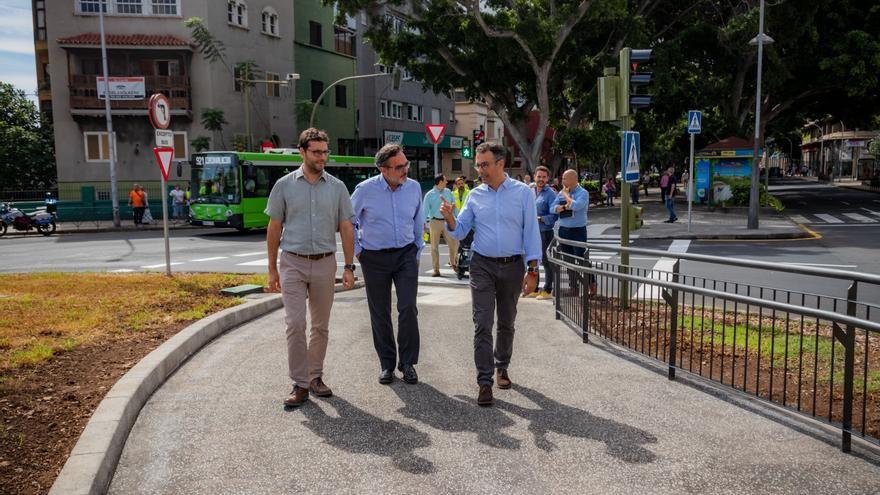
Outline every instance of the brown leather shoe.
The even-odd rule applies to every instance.
[[[308,389],[303,388],[295,385],[290,395],[285,399],[284,404],[287,407],[298,407],[304,404],[308,399],[309,393]]]
[[[481,406],[491,406],[494,402],[492,390],[492,386],[487,384],[479,386],[479,392],[477,400],[477,404]]]
[[[318,397],[330,397],[333,395],[332,391],[329,387],[324,384],[321,377],[317,377],[310,382],[309,389],[311,393]]]
[[[508,376],[507,369],[497,369],[496,376],[496,383],[499,389],[511,389],[512,383]]]

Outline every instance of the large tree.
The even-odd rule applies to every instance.
[[[0,82],[0,190],[20,190],[43,189],[54,187],[57,177],[56,173],[53,132],[50,123],[42,120],[34,104],[28,99],[23,91],[16,89],[10,84]]]

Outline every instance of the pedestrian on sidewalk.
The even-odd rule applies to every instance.
[[[175,184],[174,189],[168,194],[172,200],[172,218],[176,220],[182,219],[183,215],[184,207],[186,203],[185,196],[185,192],[181,188],[179,184]]]
[[[665,205],[669,213],[669,218],[663,223],[674,223],[678,218],[675,211],[674,198],[677,188],[676,182],[673,176],[675,170],[671,167],[667,169],[665,177],[667,177],[667,181],[666,192],[664,197]]]
[[[569,169],[563,173],[563,188],[553,203],[553,209],[559,215],[558,226],[558,235],[562,239],[580,242],[587,242],[587,236],[589,193],[578,184],[576,170]],[[567,273],[569,286],[567,295],[575,296],[579,294],[579,288],[581,276],[577,271],[569,269]],[[560,251],[578,258],[585,258],[586,248],[560,244]],[[589,295],[595,295],[596,291],[595,275],[589,274]],[[591,266],[588,260],[586,266]],[[556,290],[562,290],[558,286]]]
[[[409,163],[400,145],[391,143],[382,147],[375,156],[375,163],[382,173],[358,184],[352,196],[352,202],[357,232],[355,239],[355,253],[363,271],[374,345],[380,364],[379,384],[390,384],[394,379],[395,366],[402,372],[404,381],[411,384],[419,382],[414,366],[418,363],[420,341],[416,300],[417,296],[420,253],[425,244],[422,235],[424,227],[421,188],[418,182],[407,177]],[[392,324],[391,303],[391,290],[392,282],[397,294],[398,332],[396,343]]]
[[[449,261],[453,271],[457,272],[458,241],[447,234],[444,228],[444,220],[440,210],[442,200],[453,204],[454,198],[452,192],[446,188],[447,182],[443,175],[439,174],[434,179],[434,187],[424,195],[424,208],[425,222],[428,226],[430,237],[433,277],[441,277],[440,268],[439,241],[442,234],[447,245]],[[458,215],[458,210],[454,210],[454,214]]]
[[[354,267],[353,263],[354,237],[352,222],[353,214],[351,200],[344,183],[324,170],[329,151],[327,133],[311,127],[299,135],[299,150],[303,166],[277,180],[271,191],[265,212],[270,217],[267,233],[269,292],[282,292],[285,315],[289,375],[294,383],[293,392],[283,401],[286,407],[302,406],[308,398],[310,392],[319,397],[330,397],[333,391],[323,382],[323,365],[328,342],[329,320],[335,292],[336,257],[336,230],[340,233],[344,255],[343,288],[350,289],[354,284]],[[306,336],[306,302],[307,298],[311,324],[308,340]],[[278,261],[279,245],[282,251],[279,269]]]
[[[469,198],[456,219],[453,204],[444,200],[440,210],[446,222],[446,227],[454,239],[463,239],[474,227],[473,256],[470,267],[471,274],[470,283],[475,326],[474,345],[474,357],[479,388],[477,403],[482,406],[493,405],[492,385],[497,380],[499,389],[509,389],[512,385],[508,372],[512,353],[518,297],[533,292],[538,282],[537,264],[541,261],[541,241],[537,219],[534,195],[528,186],[509,177],[505,170],[509,157],[509,151],[501,145],[483,143],[476,148],[475,164],[483,183],[471,191]],[[497,337],[493,346],[493,329],[497,307]]]
[[[132,189],[129,194],[128,206],[132,208],[135,228],[143,223],[143,217],[146,207],[146,200],[145,193],[139,184],[134,184]]]
[[[613,178],[609,177],[606,182],[603,186],[602,190],[606,197],[606,206],[610,207],[614,207],[613,200],[615,193],[615,184]],[[564,176],[563,181],[564,183]]]
[[[659,184],[660,184],[661,197],[665,204],[665,199],[668,194],[668,186],[670,181],[671,175],[670,177],[669,170],[671,167],[661,175]]]
[[[536,285],[535,291],[524,296],[542,300],[551,299],[554,284],[553,265],[549,260],[548,251],[549,246],[554,236],[554,228],[557,218],[553,206],[557,196],[547,184],[550,172],[546,166],[538,166],[535,171],[535,182],[534,187],[536,208],[542,247],[542,265],[544,269],[544,287],[539,291]]]

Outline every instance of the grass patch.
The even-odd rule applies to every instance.
[[[34,365],[52,358],[54,354],[110,339],[124,338],[133,333],[172,327],[197,320],[217,311],[239,304],[242,300],[219,295],[219,290],[232,285],[247,284],[266,285],[266,275],[228,274],[178,274],[171,278],[155,273],[126,274],[86,273],[33,273],[0,275],[0,293],[8,295],[0,300],[0,370]]]

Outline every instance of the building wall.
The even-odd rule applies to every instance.
[[[105,33],[110,34],[166,34],[185,40],[191,40],[190,31],[182,24],[187,17],[200,16],[215,37],[224,43],[226,58],[230,66],[246,58],[253,58],[261,68],[282,74],[293,71],[293,7],[289,1],[249,0],[248,5],[248,30],[227,24],[226,11],[210,0],[184,0],[179,3],[179,15],[163,17],[105,15]],[[95,15],[77,14],[76,0],[59,0],[47,5],[48,50],[52,87],[51,91],[59,183],[95,184],[98,199],[109,199],[109,161],[87,162],[83,132],[106,132],[104,112],[91,116],[72,115],[70,106],[69,73],[78,73],[77,60],[84,55],[101,57],[99,46],[61,48],[56,40],[99,31],[99,18]],[[231,70],[220,63],[209,64],[196,51],[175,48],[164,52],[182,57],[186,62],[185,73],[189,75],[191,112],[187,115],[174,115],[169,130],[186,132],[187,143],[199,136],[211,136],[215,150],[222,148],[219,137],[207,132],[199,122],[200,111],[205,107],[223,108],[228,124],[224,132],[226,147],[231,147],[234,134],[244,132],[244,109],[241,94],[234,91]],[[159,172],[151,149],[154,143],[153,129],[145,115],[113,115],[113,123],[117,147],[117,179],[120,183],[135,182],[150,183],[159,181]],[[280,98],[266,98],[265,85],[258,85],[252,97],[252,129],[256,141],[275,132],[284,142],[292,142],[296,133],[291,91],[282,89]],[[263,8],[271,5],[280,17],[280,39],[261,34],[260,23]],[[184,182],[189,176],[189,163],[182,163],[181,175],[172,167],[170,182]],[[108,47],[109,58],[123,52],[133,55],[148,53],[135,47],[125,49]],[[127,191],[120,186],[120,197],[125,198]],[[134,71],[130,76],[143,75]]]
[[[296,0],[294,4],[296,27],[295,46],[296,70],[301,75],[297,85],[297,101],[310,102],[312,97],[311,85],[313,81],[321,81],[325,89],[338,80],[356,74],[356,57],[335,51],[334,12],[332,7],[324,7],[319,0]],[[346,88],[346,99],[344,107],[338,106],[335,87],[329,90],[322,100],[315,114],[314,126],[327,131],[330,138],[330,148],[333,153],[340,152],[339,139],[349,140],[353,147],[356,142],[356,89],[354,81],[347,81],[339,84]],[[301,105],[302,110],[297,115],[298,126],[302,129],[308,128],[311,109],[311,105]],[[310,22],[315,22],[321,25],[321,47],[310,44]]]

